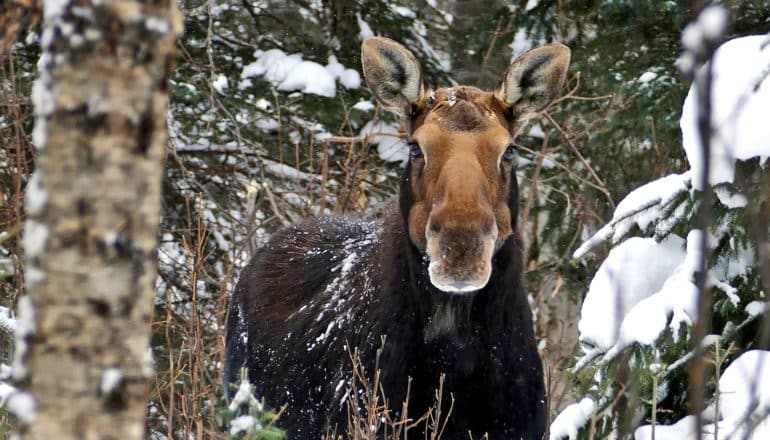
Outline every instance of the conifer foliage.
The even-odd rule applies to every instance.
[[[579,328],[583,353],[573,370],[583,388],[582,399],[564,410],[553,422],[551,438],[593,438],[634,433],[635,438],[696,438],[698,432],[717,438],[765,438],[769,432],[766,388],[768,351],[766,284],[768,222],[767,218],[768,174],[765,162],[770,153],[770,130],[756,118],[770,111],[770,81],[766,78],[770,62],[770,35],[748,36],[721,43],[729,16],[725,9],[713,6],[706,9],[682,33],[683,52],[677,64],[694,81],[684,102],[681,120],[682,142],[691,168],[683,173],[667,175],[633,190],[616,206],[613,218],[575,251],[575,258],[582,258],[599,244],[607,241],[612,248],[594,275],[582,306]]]

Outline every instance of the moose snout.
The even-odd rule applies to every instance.
[[[431,283],[437,288],[445,292],[462,293],[477,291],[483,288],[489,280],[492,268],[492,258],[498,233],[493,217],[484,213],[478,213],[464,221],[455,217],[443,222],[440,216],[431,216],[426,226],[426,250],[430,261],[428,271]]]

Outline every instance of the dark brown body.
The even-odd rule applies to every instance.
[[[478,438],[487,431],[493,439],[540,439],[546,429],[545,398],[540,360],[535,346],[530,311],[521,283],[521,249],[514,234],[495,255],[492,279],[484,290],[471,296],[451,296],[432,287],[427,277],[427,264],[408,239],[404,220],[396,205],[391,202],[380,219],[368,220],[334,217],[295,226],[275,235],[244,271],[235,290],[228,317],[225,383],[238,382],[240,367],[246,367],[259,397],[276,406],[289,404],[279,424],[287,429],[289,439],[317,439],[330,428],[345,433],[347,412],[343,399],[351,377],[351,365],[346,345],[359,348],[367,372],[373,371],[374,355],[383,334],[388,337],[380,363],[384,390],[392,409],[400,409],[407,387],[407,377],[413,377],[409,415],[419,417],[431,406],[440,373],[446,373],[444,410],[450,407],[449,392],[456,398],[444,439],[466,438],[469,430]]]

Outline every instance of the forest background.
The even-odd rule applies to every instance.
[[[689,168],[678,121],[691,79],[677,70],[681,32],[703,7],[703,2],[642,0],[400,1],[331,1],[180,0],[184,25],[170,82],[169,140],[166,152],[157,286],[152,341],[155,372],[146,428],[148,438],[219,437],[228,415],[221,397],[224,317],[229,294],[244,263],[273,231],[299,219],[324,213],[368,212],[395,193],[407,150],[391,116],[381,111],[360,80],[360,39],[373,33],[399,40],[413,51],[436,86],[467,84],[491,89],[514,57],[540,44],[559,40],[572,48],[572,64],[563,97],[519,134],[518,175],[521,187],[521,224],[526,243],[526,280],[546,368],[551,416],[593,388],[621,389],[633,374],[615,369],[596,384],[596,376],[571,369],[581,351],[577,330],[580,308],[594,273],[610,251],[610,245],[597,246],[586,258],[572,258],[576,247],[610,221],[620,200],[640,185]],[[23,236],[25,187],[36,164],[32,142],[33,114],[30,96],[40,54],[40,5],[32,0],[23,14],[0,8],[0,94],[0,305],[13,311],[24,292]],[[725,39],[769,32],[770,8],[762,1],[721,1],[730,15]],[[686,414],[686,381],[670,390],[658,421],[674,421]],[[760,348],[757,327],[749,327],[720,365],[748,347]],[[0,331],[0,361],[10,365],[13,336]],[[14,423],[14,417],[0,409],[0,435]],[[289,57],[303,60],[305,69],[281,70]],[[642,380],[638,397],[649,404],[649,385]],[[605,414],[623,413],[617,401]],[[682,343],[669,336],[671,346]]]

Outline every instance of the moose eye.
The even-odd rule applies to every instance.
[[[515,146],[512,144],[507,147],[507,148],[503,154],[502,159],[509,162],[513,160],[516,157],[517,153]]]
[[[413,142],[409,143],[410,151],[409,153],[411,158],[419,158],[423,156],[423,155],[422,151],[417,143]]]

